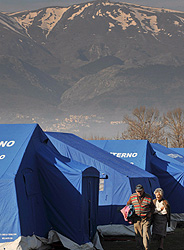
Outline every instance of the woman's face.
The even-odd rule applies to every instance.
[[[157,200],[161,200],[162,198],[162,196],[160,192],[157,192],[155,195]]]

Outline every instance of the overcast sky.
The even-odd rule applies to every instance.
[[[7,12],[23,10],[30,10],[51,6],[64,6],[73,4],[78,3],[89,2],[93,0],[0,0],[0,12],[6,11]],[[138,4],[153,7],[161,7],[175,10],[179,10],[184,12],[184,0],[128,0],[130,1],[122,0],[110,0],[112,3],[112,1],[117,2],[125,2]]]

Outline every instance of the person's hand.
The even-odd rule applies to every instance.
[[[164,208],[164,207],[163,205],[161,208],[161,212]]]

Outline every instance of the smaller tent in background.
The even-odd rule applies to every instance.
[[[179,152],[179,149],[177,150],[178,152],[176,154],[176,148],[174,151],[174,147],[172,150],[172,148],[168,148],[162,145],[155,143],[151,143],[152,148],[153,148],[156,153],[158,157],[169,162],[171,162],[177,164],[181,164],[184,168],[184,156],[183,154]],[[180,151],[182,152],[181,148]],[[184,151],[183,152],[184,154]]]
[[[92,240],[96,232],[96,222],[98,203],[99,174],[97,170],[83,164],[72,161],[66,157],[62,157],[54,147],[47,147],[48,138],[38,124],[0,124],[0,131],[0,212],[0,248],[8,250],[20,249],[24,250],[31,249],[40,249],[44,248],[53,241],[59,238],[68,249],[81,249],[81,244],[84,249],[93,249]],[[88,203],[89,196],[93,201],[92,205]],[[90,183],[90,188],[82,189]]]
[[[111,234],[115,229],[118,234],[119,225],[123,224],[127,225],[122,216],[119,210],[126,204],[128,200],[130,195],[135,191],[135,186],[140,183],[142,183],[144,187],[146,192],[153,194],[154,189],[159,186],[158,178],[144,170],[142,170],[136,166],[129,163],[116,157],[97,147],[77,136],[72,134],[62,133],[47,132],[46,134],[51,142],[57,149],[61,154],[72,159],[88,165],[92,166],[98,169],[100,173],[100,176],[108,177],[104,179],[101,179],[100,186],[99,196],[98,221],[98,230],[100,225],[101,226],[105,225],[105,232],[100,231],[105,234]]]
[[[151,170],[150,171],[157,176],[160,182],[162,188],[164,189],[165,193],[165,198],[168,199],[171,205],[171,210],[172,214],[176,214],[176,218],[178,218],[178,220],[184,220],[184,157],[180,154],[174,153],[176,152],[172,150],[159,144],[155,144],[151,143],[151,145],[156,153],[156,157],[152,158]]]

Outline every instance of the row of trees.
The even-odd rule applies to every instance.
[[[177,108],[171,111],[169,111],[165,114],[160,115],[158,109],[154,108],[146,108],[144,105],[139,108],[134,109],[131,115],[125,115],[124,120],[126,127],[125,131],[123,132],[121,137],[116,139],[147,140],[151,143],[158,143],[168,147],[183,148],[184,146],[184,114],[181,108]]]

